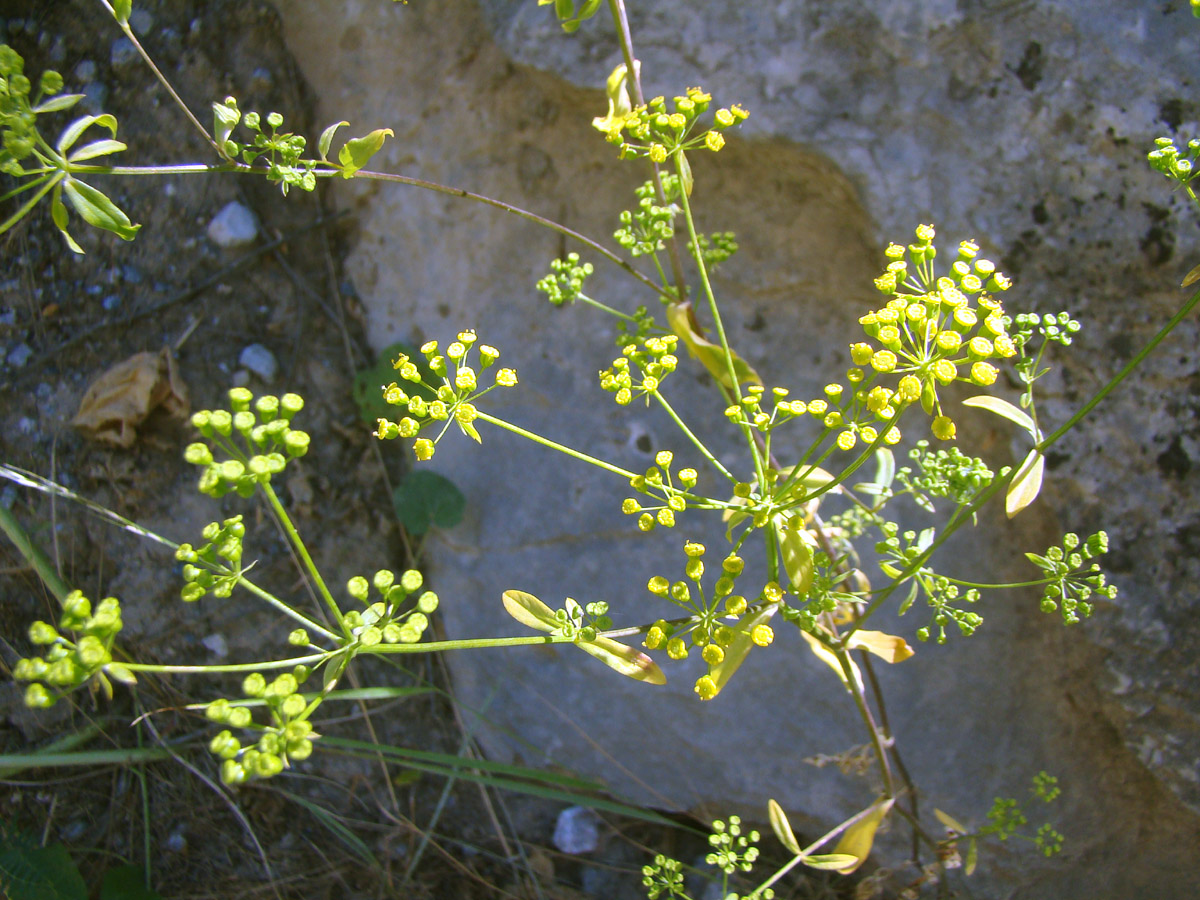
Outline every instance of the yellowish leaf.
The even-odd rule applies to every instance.
[[[646,654],[612,639],[604,637],[598,637],[592,641],[578,641],[577,646],[621,674],[636,680],[657,685],[666,684],[666,679],[659,666]]]
[[[914,651],[904,638],[877,631],[858,630],[852,633],[847,644],[849,649],[863,649],[881,658],[889,663],[901,662],[913,656]]]
[[[850,687],[841,664],[836,655],[827,648],[817,638],[805,631],[801,631],[802,636],[818,659],[830,666],[849,691]],[[847,661],[857,686],[862,691],[863,684],[861,672],[852,658]]]
[[[859,865],[859,861],[857,857],[847,854],[832,853],[807,856],[800,860],[804,865],[814,869],[844,872],[851,871]]]
[[[708,673],[716,688],[713,696],[719,693],[744,661],[750,651],[755,645],[751,637],[754,628],[761,624],[766,624],[778,610],[778,604],[772,604],[743,616],[734,627],[735,633],[734,639],[726,649],[721,663],[710,665]]]
[[[939,809],[935,808],[934,811],[935,816],[944,826],[960,835],[968,834],[969,829],[948,814]]]
[[[856,821],[845,830],[833,852],[837,854],[846,854],[855,858],[856,862],[838,870],[847,874],[858,868],[869,856],[877,830],[894,803],[894,798],[879,801],[859,815]]]
[[[704,338],[689,301],[669,303],[666,313],[667,321],[675,334],[684,342],[692,356],[699,360],[713,377],[727,389],[734,390],[723,348]],[[734,374],[738,383],[763,384],[756,371],[731,350]]]
[[[1035,500],[1041,488],[1044,471],[1044,458],[1037,449],[1030,451],[1010,485],[1006,497],[1006,515],[1011,519]]]
[[[560,624],[549,607],[536,597],[525,592],[514,590],[506,590],[502,597],[504,606],[509,615],[523,624],[540,631],[553,631]]]
[[[1200,280],[1200,264],[1187,273],[1182,282],[1180,287],[1188,287]]]
[[[769,799],[768,806],[769,821],[776,836],[787,850],[795,855],[800,855],[801,849],[783,809],[774,799]]]

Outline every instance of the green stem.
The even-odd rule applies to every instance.
[[[319,571],[281,502],[268,482],[263,482],[261,486],[264,494],[273,508],[280,523],[304,564],[334,619],[345,634],[349,637],[349,632],[344,623],[343,616],[336,602],[327,587]]]
[[[533,442],[604,470],[628,479],[638,477],[634,473],[543,437],[537,434],[478,410],[477,415],[479,419],[523,437]]]
[[[638,106],[646,105],[640,81],[640,74],[634,54],[631,33],[623,0],[609,0],[609,9],[616,29],[629,82],[633,88],[633,103]],[[675,296],[669,299],[681,301],[687,300],[687,288],[677,243],[673,235],[665,242],[672,270],[675,286]],[[662,184],[661,169],[657,163],[652,163],[652,180],[654,184],[658,205],[664,208],[667,204],[665,191]]]
[[[198,665],[167,665],[143,663],[120,663],[122,667],[131,671],[161,674],[206,674],[251,672],[290,668],[300,665],[311,665],[322,662],[341,651],[325,652],[287,659],[238,664]]]
[[[613,308],[582,293],[578,293],[577,299],[586,303],[599,310],[630,322],[637,322],[636,318]]]
[[[656,390],[652,396],[657,400],[677,426],[692,443],[706,460],[712,465],[729,481],[736,484],[738,480],[716,458],[703,443],[687,426],[660,392]]]
[[[141,45],[128,22],[122,22],[118,19],[118,25],[137,50],[159,81],[195,128],[199,131],[209,145],[215,149],[219,156],[225,157],[224,151],[195,117]],[[101,4],[115,17],[115,13],[108,0],[100,0]]]
[[[29,213],[44,196],[52,190],[61,179],[60,176],[51,178],[39,191],[28,200],[11,216],[0,225],[0,235],[5,232]]]
[[[734,401],[740,403],[742,396],[739,382],[733,361],[733,356],[722,321],[717,303],[702,256],[697,252],[694,257],[715,329],[723,351]],[[677,173],[681,180],[680,197],[692,248],[699,248],[699,243],[686,188],[682,186],[682,150],[676,150],[673,157]],[[768,486],[765,462],[753,435],[751,427],[747,423],[742,429],[754,462],[756,474],[764,496]]]
[[[1167,336],[1192,310],[1200,300],[1199,289],[1177,312],[1159,332],[1091,399],[1058,429],[1038,444],[1038,449],[1043,452],[1087,415],[1125,379],[1146,357],[1150,355]]]
[[[379,644],[361,647],[359,653],[390,654],[425,653],[453,650],[524,646],[544,644],[575,643],[575,638],[561,635],[543,634],[519,637],[465,639],[423,643],[401,644]],[[597,636],[608,636],[607,632]]]
[[[244,577],[239,577],[237,584],[254,594],[285,615],[291,618],[306,628],[315,632],[329,640],[336,641],[342,640],[339,636],[303,614],[269,592],[261,588]]]

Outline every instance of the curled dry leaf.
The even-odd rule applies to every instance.
[[[131,447],[136,439],[138,426],[155,410],[161,408],[172,416],[185,417],[189,411],[188,394],[169,349],[165,348],[158,353],[145,352],[139,353],[109,368],[90,385],[71,424],[92,439],[124,448]]]

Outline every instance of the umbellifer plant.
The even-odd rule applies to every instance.
[[[488,413],[487,393],[518,388],[518,376],[470,327],[394,360],[395,379],[379,388],[392,413],[374,425],[379,440],[409,440],[419,465],[451,431],[481,443],[483,425],[505,429],[612,475],[615,499],[637,530],[648,534],[700,515],[721,517],[727,543],[718,549],[681,539],[682,556],[648,575],[647,590],[678,608],[673,617],[615,627],[608,603],[564,600],[554,608],[516,586],[497,586],[509,614],[538,633],[525,637],[427,641],[424,632],[440,601],[416,569],[356,576],[339,590],[326,585],[272,485],[309,446],[297,394],[254,396],[243,387],[230,391],[228,408],[196,412],[191,421],[200,437],[185,452],[204,494],[266,498],[323,601],[316,612],[256,586],[243,559],[246,524],[239,515],[209,525],[195,544],[171,545],[182,570],[184,602],[244,590],[279,611],[295,655],[227,665],[169,666],[129,661],[119,652],[120,602],[63,590],[61,619],[31,624],[28,637],[40,649],[15,667],[30,706],[45,707],[88,684],[104,689],[156,673],[245,674],[241,697],[217,698],[206,706],[221,777],[230,786],[276,776],[320,746],[313,718],[357,656],[556,643],[573,644],[618,672],[653,686],[667,677],[649,653],[673,662],[697,653],[706,665],[693,687],[701,703],[726,690],[749,652],[768,652],[778,628],[795,628],[862,722],[879,796],[803,847],[778,804],[771,802],[767,818],[792,860],[740,896],[768,898],[779,878],[796,865],[851,873],[868,858],[877,829],[889,817],[901,817],[912,830],[919,876],[909,889],[939,883],[950,866],[973,872],[980,837],[1025,837],[1047,856],[1058,851],[1064,838],[1048,823],[1032,829],[1015,799],[996,799],[982,827],[971,829],[939,809],[940,834],[920,818],[875,678],[863,678],[874,657],[895,665],[914,655],[907,638],[870,627],[885,607],[916,617],[917,643],[970,636],[983,624],[987,595],[1009,587],[1040,588],[1042,609],[1069,626],[1092,614],[1094,598],[1116,596],[1098,565],[1108,546],[1105,531],[1068,535],[1027,555],[1035,577],[1018,585],[987,583],[936,569],[935,553],[988,502],[1002,499],[1010,519],[1034,502],[1041,488],[1047,451],[1141,362],[1200,300],[1196,293],[1133,360],[1064,423],[1047,423],[1039,415],[1036,384],[1082,326],[1067,312],[1014,312],[1004,303],[1013,285],[970,239],[940,245],[933,225],[918,225],[910,242],[888,244],[875,281],[879,302],[859,318],[861,332],[847,338],[852,366],[811,397],[765,380],[731,347],[709,272],[738,249],[733,234],[696,231],[690,154],[717,153],[750,111],[691,86],[673,97],[644,98],[623,1],[609,0],[624,60],[607,79],[607,112],[592,123],[621,159],[646,166],[648,176],[613,236],[630,260],[567,228],[494,199],[365,168],[392,132],[384,127],[333,148],[342,121],[324,130],[311,157],[305,138],[283,131],[282,116],[242,111],[233,97],[214,103],[211,132],[188,114],[218,156],[216,164],[118,168],[96,162],[125,149],[110,115],[83,116],[67,125],[52,144],[42,126],[80,100],[50,71],[34,86],[15,51],[0,47],[0,170],[19,182],[4,198],[19,202],[0,230],[8,230],[45,198],[71,252],[83,253],[69,231],[69,213],[129,241],[140,228],[92,182],[98,176],[239,172],[309,192],[325,178],[368,178],[445,191],[490,204],[553,228],[601,260],[617,264],[646,290],[646,304],[624,309],[585,292],[594,265],[573,252],[554,262],[537,287],[554,305],[583,304],[615,319],[617,353],[598,380],[617,405],[654,404],[677,425],[690,447],[688,457],[662,450],[647,471],[634,472]],[[958,447],[959,425],[945,389],[956,383],[978,392],[962,402],[1001,417],[1029,439],[1021,464],[996,471]],[[714,823],[709,860],[731,892],[730,877],[753,869],[759,836],[734,817]],[[696,364],[709,374],[715,398],[711,409],[677,409],[671,402],[671,375]],[[744,449],[739,467],[723,464],[688,422],[723,415]],[[1180,149],[1164,137],[1150,155],[1152,165],[1188,191],[1199,142]],[[681,863],[660,855],[643,870],[649,897],[685,896]],[[572,32],[601,9],[600,0],[539,0]],[[950,510],[923,530],[901,528],[893,504],[906,497],[928,513]],[[806,448],[792,458],[778,459],[776,429],[803,432]],[[1049,803],[1060,793],[1054,778],[1042,772],[1033,780],[1032,796]],[[1015,404],[993,392],[1004,368],[1022,388]],[[105,4],[130,40],[130,2]],[[7,467],[6,477],[49,490],[55,487]],[[747,566],[747,548],[758,545],[765,567]],[[109,135],[80,144],[94,128]]]

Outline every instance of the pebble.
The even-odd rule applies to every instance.
[[[226,249],[238,248],[252,243],[258,235],[258,222],[253,212],[234,200],[221,209],[208,225],[207,234],[210,240],[219,247]]]
[[[142,8],[135,8],[131,13],[129,19],[129,23],[133,31],[140,35],[144,35],[148,33],[153,25],[153,17],[149,12]]]
[[[564,853],[573,854],[581,854],[596,851],[599,841],[598,818],[594,810],[583,806],[572,806],[562,810],[558,816],[553,835],[553,842],[557,849]]]
[[[205,637],[201,641],[202,645],[210,651],[215,656],[220,660],[228,655],[228,645],[224,636],[218,632]]]
[[[121,304],[121,297],[117,294],[110,294],[101,301],[103,309],[110,312],[119,308]]]
[[[278,364],[275,357],[269,349],[262,345],[256,343],[247,346],[243,349],[239,357],[238,364],[268,383],[273,381],[278,371]]]
[[[96,62],[86,59],[78,63],[74,69],[74,74],[77,81],[82,82],[89,82],[95,79],[97,71]]]
[[[22,368],[32,356],[33,351],[26,343],[22,342],[14,347],[8,354],[6,360],[8,365],[13,368]]]
[[[110,60],[113,68],[122,68],[138,60],[140,56],[134,44],[126,37],[121,37],[113,42],[110,54]]]

